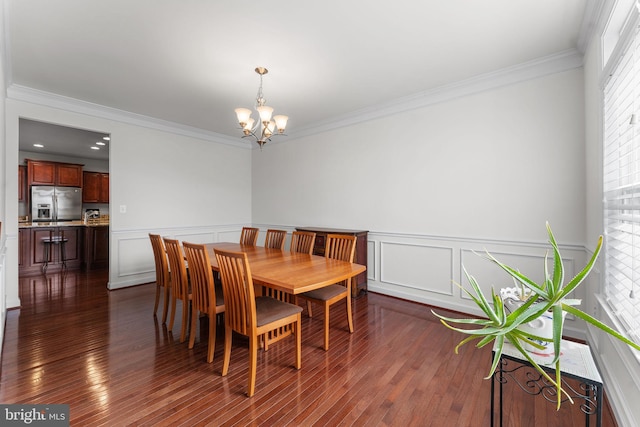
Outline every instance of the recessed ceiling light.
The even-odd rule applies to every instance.
[[[103,140],[110,141],[110,137],[109,136],[105,136],[104,138],[103,136]]]
[[[37,143],[32,145],[35,147],[40,148],[44,148],[44,145]]]
[[[91,146],[90,148],[94,150],[100,150],[100,148],[95,146]]]
[[[96,142],[96,145],[104,146],[107,145],[103,142],[100,141]]]

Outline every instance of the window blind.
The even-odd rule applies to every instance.
[[[640,342],[640,122],[640,110],[640,32],[636,24],[619,58],[611,58],[619,62],[611,69],[611,75],[604,88],[604,135],[603,170],[605,255],[605,297],[617,319],[630,339]]]

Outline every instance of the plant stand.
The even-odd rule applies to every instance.
[[[561,369],[563,378],[562,387],[575,400],[581,400],[580,409],[585,415],[585,425],[589,427],[591,416],[596,415],[596,427],[602,427],[603,386],[601,378],[590,351],[589,346],[562,339]],[[531,395],[541,395],[546,399],[553,403],[557,402],[556,388],[545,380],[540,373],[536,371],[518,350],[510,343],[505,343],[500,362],[492,378],[491,391],[491,427],[494,427],[495,407],[495,382],[499,383],[498,399],[499,403],[499,427],[503,426],[503,384],[507,383],[510,378],[525,392]],[[554,378],[555,374],[555,365],[546,365],[552,361],[552,356],[539,356],[532,353],[532,359],[537,363]],[[579,389],[577,390],[564,381],[565,376],[580,381]],[[515,373],[521,370],[527,374],[525,384],[515,377]],[[495,352],[495,348],[492,352],[492,358]]]

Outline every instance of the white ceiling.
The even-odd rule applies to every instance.
[[[294,133],[318,123],[330,123],[361,110],[453,83],[577,48],[587,26],[582,22],[588,4],[600,0],[394,0],[327,0],[315,2],[292,0],[251,1],[155,0],[7,0],[7,76],[9,85],[23,86],[233,137],[240,137],[233,109],[242,106],[252,108],[260,80],[254,69],[258,65],[270,69],[264,80],[264,96],[277,113],[289,115],[288,132]]]

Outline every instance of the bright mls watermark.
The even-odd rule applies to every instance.
[[[69,404],[63,404],[39,405],[27,404],[0,404],[0,426],[26,426],[67,427],[70,425],[69,420]]]

